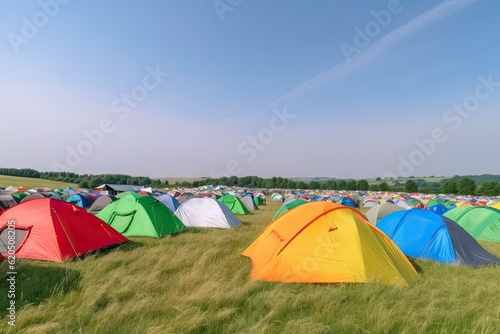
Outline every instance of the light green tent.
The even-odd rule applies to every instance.
[[[273,218],[273,220],[274,220],[286,212],[295,208],[301,205],[308,203],[308,201],[301,199],[297,199],[282,205],[278,211],[276,213]]]
[[[431,199],[427,204],[428,207],[439,204],[443,205],[447,208],[450,208],[451,206],[456,204],[456,202],[438,198],[433,198],[435,199]]]
[[[464,228],[469,234],[478,240],[496,242],[500,242],[500,210],[490,207],[476,207],[464,206],[449,210],[443,215],[454,221]]]
[[[234,214],[245,215],[250,213],[243,203],[242,203],[240,199],[234,195],[228,194],[226,194],[217,200],[227,205],[232,212]]]
[[[165,237],[165,235],[178,233],[184,231],[185,227],[178,217],[164,205],[152,197],[130,192],[126,192],[117,196],[118,200],[108,205],[97,214],[98,217],[106,222],[119,232],[126,236],[145,236],[159,238]]]

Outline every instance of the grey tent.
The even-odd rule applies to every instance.
[[[186,201],[192,198],[199,198],[199,197],[191,193],[185,193],[176,198],[179,203],[181,204]]]
[[[21,202],[24,202],[32,200],[37,199],[48,197],[51,197],[49,196],[45,196],[44,194],[40,193],[32,193],[21,200]]]
[[[0,207],[4,208],[2,209],[7,209],[16,205],[19,203],[19,199],[14,196],[12,196],[12,193],[7,191],[0,191]]]
[[[115,201],[116,201],[116,197],[112,195],[105,195],[100,197],[96,200],[94,202],[88,210],[88,212],[95,215],[98,213],[105,207],[109,204]]]
[[[249,196],[243,196],[241,199],[242,202],[249,211],[252,211],[259,210],[258,206],[257,206],[253,200],[253,198]]]
[[[387,203],[383,203],[385,204],[379,204],[373,207],[368,211],[367,211],[365,215],[369,222],[373,224],[373,225],[377,225],[379,221],[388,215],[394,212],[406,210],[402,207],[395,204]]]

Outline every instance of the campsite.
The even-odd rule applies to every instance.
[[[71,214],[88,215],[107,226],[118,228],[125,236],[107,242],[115,245],[87,253],[38,260],[25,254],[33,247],[27,241],[24,255],[20,250],[16,262],[16,327],[0,323],[1,332],[15,333],[22,328],[34,333],[75,332],[136,332],[155,333],[178,332],[188,333],[255,332],[297,332],[320,333],[343,332],[472,332],[495,333],[500,324],[497,301],[499,265],[454,264],[448,257],[444,261],[414,254],[408,258],[376,226],[393,224],[385,219],[419,210],[438,216],[429,209],[409,209],[390,203],[373,206],[371,202],[391,201],[396,193],[359,192],[363,205],[357,208],[340,204],[352,191],[276,190],[265,195],[265,204],[260,200],[252,202],[261,204],[248,214],[238,204],[235,215],[226,203],[234,207],[252,189],[221,187],[212,192],[205,187],[171,191],[161,195],[163,200],[170,196],[165,205],[144,192],[124,192],[112,199],[94,216],[73,203],[46,197],[17,204],[0,215],[0,223],[17,216],[20,225],[25,218],[13,210],[31,212],[30,206],[50,205],[59,216],[69,215],[64,230],[71,234]],[[341,271],[340,266],[363,254],[364,250],[323,248],[306,250],[308,243],[301,232],[310,218],[315,233],[327,233],[313,244],[324,246],[333,230],[358,224],[357,230],[367,237],[370,229],[384,239],[386,251],[367,249],[367,254],[379,254],[366,263],[369,273],[354,268],[355,260]],[[274,235],[292,240],[277,260],[281,266],[293,261],[284,271],[276,266],[256,263],[275,253],[269,249],[266,228]],[[500,256],[500,243],[491,241],[493,228],[487,241],[478,240],[472,253],[477,254],[477,246],[494,261]],[[421,198],[430,204],[447,203],[448,199],[422,194]],[[386,268],[381,253],[391,251],[390,258],[401,262]],[[441,241],[433,242],[435,253],[450,253],[440,248],[447,237],[440,237]],[[382,240],[366,239],[358,247],[381,245]],[[310,262],[316,255],[333,257],[331,262]],[[174,204],[180,192],[190,193],[190,199]],[[373,211],[370,217],[385,216],[373,225],[363,214]],[[218,199],[197,197],[209,193],[226,194]],[[3,281],[7,279],[7,260],[1,263]],[[336,227],[321,232],[321,220]],[[157,230],[161,224],[172,226],[175,230]],[[140,221],[147,227],[133,230],[132,226]],[[164,223],[148,219],[161,216],[168,220]],[[467,207],[495,211],[487,206],[472,206]],[[166,205],[177,206],[175,217]],[[324,210],[323,218],[313,218]],[[8,309],[3,299],[2,310]],[[337,239],[331,246],[341,245]],[[67,198],[74,198],[68,190]],[[208,211],[214,213],[203,218]]]
[[[500,19],[500,0],[448,0],[270,1],[266,0],[154,1],[121,0],[93,1],[48,0],[0,1],[0,123],[3,140],[0,168],[0,334],[327,334],[500,333],[500,156],[497,152],[500,97]]]

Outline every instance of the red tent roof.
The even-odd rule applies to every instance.
[[[102,248],[129,241],[128,239],[100,219],[80,208],[70,203],[52,198],[43,198],[18,204],[0,215],[0,239],[7,241],[9,222],[15,222],[16,236],[16,257],[62,262],[68,259],[77,257]],[[0,246],[0,252],[3,256],[7,255],[6,248]]]

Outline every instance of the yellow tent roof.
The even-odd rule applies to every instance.
[[[269,224],[260,235],[242,254],[251,258],[253,263],[252,278],[269,281],[282,282],[297,282],[326,283],[378,281],[382,282],[409,285],[418,278],[418,274],[408,260],[391,239],[373,225],[369,224],[356,209],[329,202],[310,202],[287,212]]]

